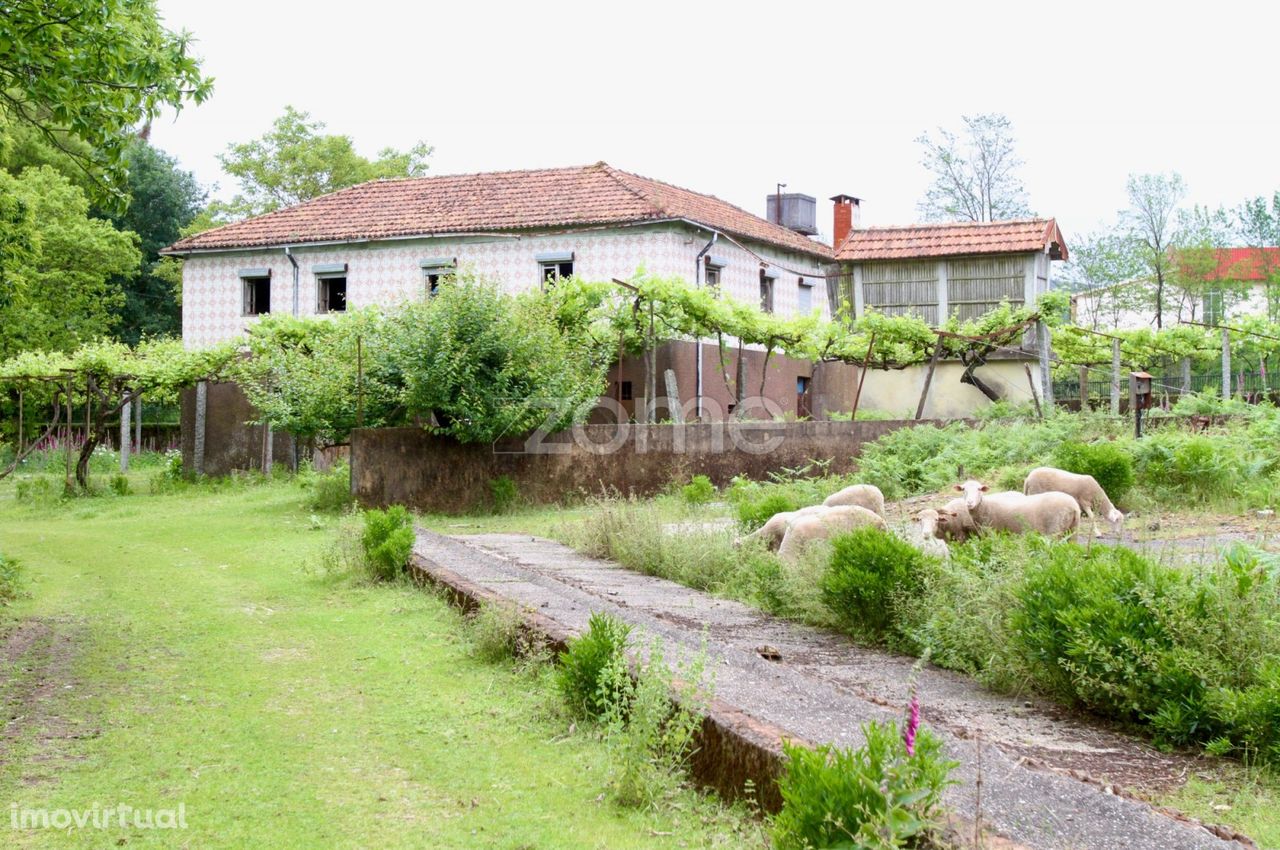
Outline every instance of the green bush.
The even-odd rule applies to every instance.
[[[610,706],[618,701],[620,695],[612,691],[606,675],[611,666],[623,661],[626,642],[631,628],[619,620],[601,613],[593,613],[590,618],[588,629],[584,634],[570,641],[566,651],[560,654],[556,681],[557,687],[566,704],[575,716],[593,719],[602,718]]]
[[[361,541],[371,571],[374,577],[385,580],[393,579],[407,567],[415,541],[412,517],[404,506],[394,505],[385,510],[372,509],[364,512],[364,529]]]
[[[690,482],[682,487],[681,494],[684,501],[691,505],[700,505],[708,503],[715,497],[716,489],[709,477],[702,475],[695,475]]]
[[[605,740],[611,764],[611,796],[620,805],[643,808],[651,807],[681,784],[710,693],[703,683],[703,658],[678,668],[679,678],[683,684],[678,687],[672,670],[666,666],[661,646],[656,640],[650,647],[647,660],[638,665],[633,677],[621,653],[604,668],[600,691],[607,695],[604,714]]]
[[[898,626],[898,606],[901,599],[915,595],[920,587],[925,557],[919,550],[891,534],[874,527],[864,527],[833,538],[829,566],[820,581],[821,600],[845,628],[854,633],[878,639],[886,636]]]
[[[510,476],[502,475],[489,481],[489,488],[495,512],[500,513],[506,513],[510,511],[516,506],[519,496],[518,487],[515,481]]]
[[[756,497],[744,496],[737,502],[736,509],[738,522],[747,530],[753,530],[762,526],[776,513],[794,511],[801,507],[800,501],[790,494],[782,492],[766,492]]]
[[[1064,442],[1054,452],[1054,466],[1067,471],[1092,476],[1106,493],[1113,503],[1120,503],[1131,489],[1135,481],[1134,464],[1131,455],[1115,442],[1105,441],[1094,443]]]
[[[53,480],[43,475],[18,478],[15,485],[15,500],[22,502],[39,504],[53,501],[58,498],[60,488],[55,487]]]
[[[824,746],[813,750],[784,741],[786,764],[779,785],[784,807],[773,820],[773,845],[780,850],[818,850],[824,848],[891,848],[921,845],[941,824],[941,796],[955,763],[944,760],[940,740],[923,728],[918,731],[914,755],[908,755],[897,723],[869,723],[862,727],[866,744],[855,751]]]
[[[128,477],[122,473],[117,473],[111,477],[109,484],[111,491],[119,496],[131,495],[132,489]]]
[[[336,512],[347,509],[354,501],[351,489],[350,469],[347,463],[338,460],[327,472],[316,472],[305,477],[302,484],[310,489],[307,505],[313,510]]]
[[[518,611],[510,605],[491,604],[482,606],[469,620],[471,643],[474,654],[481,660],[492,663],[514,659],[524,654],[529,648],[524,628]]]
[[[21,567],[19,562],[11,557],[7,557],[0,553],[0,606],[8,604],[14,600],[20,591],[21,577]]]

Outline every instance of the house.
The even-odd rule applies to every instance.
[[[1189,286],[1174,276],[1166,286],[1162,322],[1165,327],[1185,321],[1215,324],[1231,317],[1247,315],[1280,316],[1280,247],[1220,247],[1186,252],[1179,258],[1185,268],[1183,278],[1193,281]],[[1092,329],[1135,329],[1156,326],[1155,284],[1146,278],[1078,292],[1072,296],[1072,312],[1075,322]]]
[[[277,311],[306,317],[426,297],[442,275],[466,267],[514,291],[549,285],[570,274],[593,280],[628,279],[640,266],[657,275],[677,276],[787,316],[819,311],[831,317],[846,300],[857,310],[915,311],[931,322],[950,314],[969,316],[1007,299],[1019,304],[1048,288],[1049,260],[1066,258],[1062,236],[1053,220],[886,228],[859,228],[860,201],[845,194],[834,198],[835,247],[816,241],[815,198],[798,194],[770,194],[765,218],[716,198],[599,163],[587,166],[373,181],[183,239],[163,252],[183,259],[183,334],[187,346],[204,346],[235,338],[262,315]],[[850,409],[857,371],[840,364],[821,365],[775,356],[771,360],[763,394],[778,413],[804,415]],[[661,346],[658,371],[673,370],[685,416],[713,419],[731,414],[735,400],[724,375],[736,375],[736,363],[722,364],[715,344],[680,341]],[[867,379],[866,404],[898,413],[913,405],[923,369]],[[644,384],[642,365],[627,361],[613,368],[610,393],[633,416]],[[933,415],[962,415],[986,399],[972,397],[971,387],[945,388],[941,379]],[[764,352],[747,350],[747,372],[754,392]]]

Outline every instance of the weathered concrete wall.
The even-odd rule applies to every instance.
[[[829,461],[831,473],[852,471],[862,445],[899,428],[922,424],[910,421],[826,422],[756,422],[707,423],[684,425],[591,425],[548,437],[540,446],[518,441],[493,445],[466,445],[413,428],[357,429],[351,436],[352,485],[355,496],[368,507],[400,503],[427,512],[460,513],[491,503],[490,481],[507,475],[516,482],[521,498],[542,504],[593,494],[649,495],[698,473],[709,476],[718,486],[741,474],[758,479],[784,468],[797,468],[812,460]]]
[[[264,426],[247,424],[258,415],[242,390],[235,383],[209,383],[207,387],[203,474],[210,476],[223,476],[235,471],[262,470],[264,451]],[[198,469],[195,462],[196,402],[196,387],[183,390],[181,398],[181,447],[184,471],[192,475]],[[273,464],[293,465],[294,447],[292,436],[274,432],[272,451]]]
[[[859,404],[860,410],[877,410],[896,415],[914,416],[928,369],[927,363],[900,370],[873,370],[868,373]],[[938,418],[961,418],[973,416],[975,411],[992,404],[977,388],[959,381],[965,367],[957,361],[944,361],[937,364],[923,416]],[[976,375],[1010,403],[1027,403],[1032,401],[1031,386],[1024,367],[1030,365],[1036,393],[1043,399],[1043,394],[1039,384],[1039,368],[1037,362],[1018,359],[993,359],[976,370]]]

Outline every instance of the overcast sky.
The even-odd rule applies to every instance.
[[[915,137],[938,124],[957,126],[962,114],[1002,111],[1012,119],[1033,211],[1057,217],[1068,238],[1108,223],[1125,203],[1124,182],[1129,172],[1179,170],[1194,202],[1233,206],[1245,197],[1280,190],[1280,110],[1276,104],[1275,3],[1154,4],[1100,3],[643,3],[327,2],[159,0],[168,27],[191,30],[216,86],[211,101],[155,125],[152,140],[226,197],[236,190],[215,159],[228,143],[261,135],[287,103],[310,112],[335,132],[350,134],[365,154],[422,140],[434,145],[433,174],[608,162],[621,168],[719,196],[760,215],[776,182],[820,198],[819,226],[830,233],[830,195],[844,192],[864,198],[864,224],[908,223],[928,181]]]

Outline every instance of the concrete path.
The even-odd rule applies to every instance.
[[[449,538],[420,530],[414,555],[417,568],[460,593],[513,601],[548,632],[580,633],[592,611],[605,611],[636,626],[633,643],[642,646],[654,635],[661,638],[669,656],[706,650],[715,679],[716,711],[734,716],[745,737],[776,753],[778,736],[849,746],[861,744],[860,723],[902,717],[912,659],[855,646],[841,636],[774,618],[750,607],[583,556],[559,544],[525,535],[493,534]],[[979,822],[985,830],[1006,840],[1003,846],[1070,850],[1248,848],[1247,839],[1158,812],[1139,800],[1116,794],[1116,787],[1161,787],[1176,781],[1198,763],[1190,756],[1166,755],[1103,724],[1089,722],[1050,704],[1009,698],[987,692],[966,677],[927,667],[919,678],[924,722],[944,740],[949,755],[961,763],[945,799],[964,830]],[[979,808],[979,750],[982,767]]]

